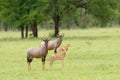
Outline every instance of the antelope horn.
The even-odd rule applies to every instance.
[[[61,33],[62,36],[64,36],[64,33]]]
[[[46,38],[44,37],[42,37],[43,42]]]
[[[50,40],[50,37],[47,37],[48,40]]]

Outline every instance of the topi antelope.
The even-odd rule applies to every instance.
[[[41,58],[42,62],[43,70],[45,69],[45,62],[48,51],[48,44],[49,40],[47,39],[43,39],[43,40],[45,44],[39,47],[30,48],[27,52],[27,60],[28,66],[28,70],[31,70],[31,66],[30,63],[32,62],[33,58]]]
[[[54,61],[57,60],[61,60],[62,62],[62,67],[64,70],[64,59],[66,55],[66,53],[68,49],[70,46],[68,43],[65,47],[62,47],[57,49],[57,53],[52,55],[50,59],[50,68],[51,68]]]
[[[48,50],[53,50],[54,48],[54,53],[57,53],[57,48],[61,45],[63,36],[65,35],[63,34],[59,35],[57,35],[58,39],[57,40],[49,41],[48,46]],[[45,43],[43,42],[40,44],[43,45]]]

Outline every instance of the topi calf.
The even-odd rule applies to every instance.
[[[57,60],[61,60],[62,62],[62,67],[64,70],[64,59],[66,55],[66,53],[68,49],[70,46],[68,43],[65,47],[58,48],[57,53],[52,55],[50,59],[50,70],[52,67],[53,62]]]

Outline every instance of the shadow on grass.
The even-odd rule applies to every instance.
[[[28,40],[26,41],[38,40],[43,40],[40,38],[26,38],[28,39],[24,38],[25,39],[17,38],[10,37],[6,38],[0,38],[0,41],[21,41]]]
[[[83,40],[96,40],[107,39],[116,38],[120,38],[120,36],[78,36],[68,37],[66,36],[62,39],[68,40],[72,40],[70,39],[74,40],[78,39]],[[40,38],[29,38],[25,39],[27,38],[23,39],[19,38],[7,37],[9,38],[0,38],[0,41],[17,41],[26,40],[30,41],[35,40],[42,40],[42,38],[38,37]],[[56,38],[51,38],[51,40],[54,40]]]
[[[66,37],[63,39],[67,39],[65,40],[69,39],[76,40],[74,39],[87,40],[96,40],[107,39],[116,38],[120,38],[120,36],[75,36],[71,37]]]

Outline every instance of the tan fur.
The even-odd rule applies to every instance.
[[[52,55],[50,59],[50,70],[52,67],[53,62],[57,60],[61,60],[62,62],[62,67],[64,70],[64,59],[66,55],[66,52],[70,46],[68,43],[65,47],[62,47],[58,48],[57,53]]]

